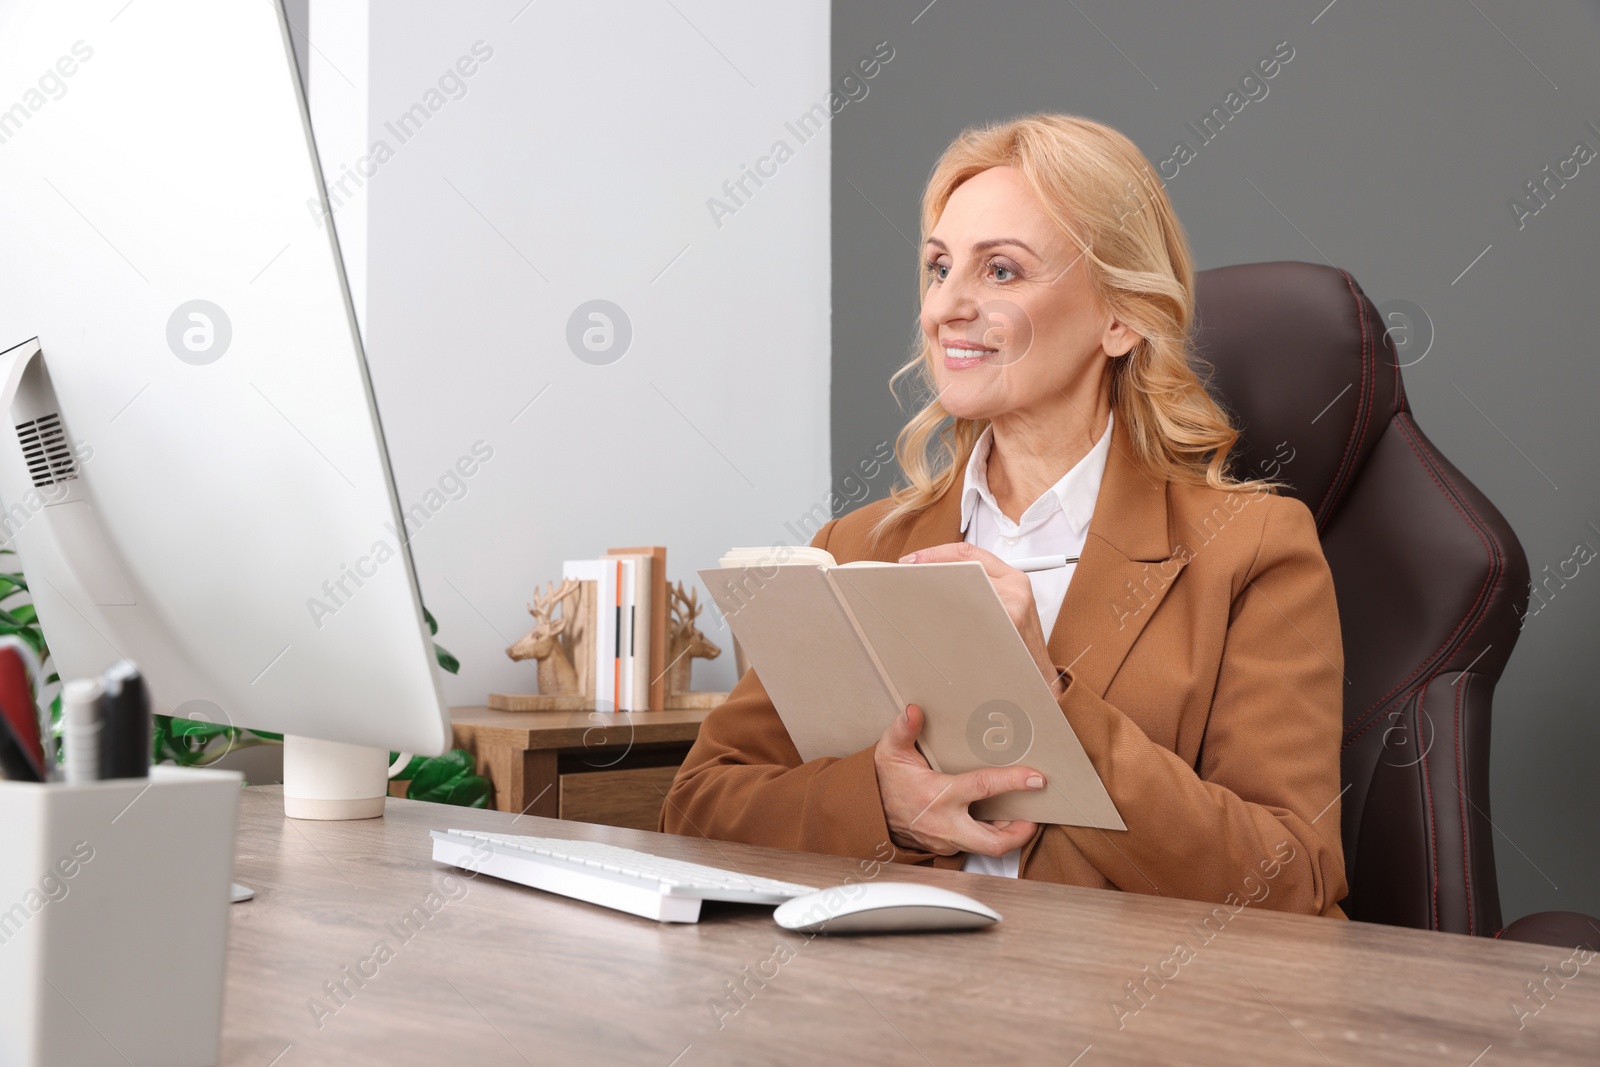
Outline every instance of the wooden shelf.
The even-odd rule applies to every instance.
[[[494,807],[500,811],[654,830],[664,793],[696,737],[708,710],[688,709],[630,713],[583,711],[504,712],[481,705],[450,709],[455,745],[473,754],[478,769],[494,786]]]

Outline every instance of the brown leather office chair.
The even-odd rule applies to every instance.
[[[1395,347],[1373,303],[1345,271],[1305,262],[1273,262],[1218,268],[1197,273],[1197,352],[1214,391],[1244,433],[1234,453],[1235,473],[1276,473],[1313,512],[1337,590],[1345,655],[1342,831],[1350,893],[1342,905],[1352,919],[1556,944],[1600,946],[1600,926],[1575,913],[1543,912],[1502,929],[1489,798],[1490,713],[1494,687],[1514,647],[1528,598],[1528,566],[1524,552],[1505,517],[1428,441],[1409,412]]]

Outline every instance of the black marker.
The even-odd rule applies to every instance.
[[[104,676],[104,719],[100,737],[98,777],[104,779],[148,777],[151,754],[151,704],[145,681],[133,663],[122,659],[108,669]]]

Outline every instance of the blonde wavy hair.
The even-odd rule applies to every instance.
[[[956,188],[976,174],[997,166],[1012,166],[1022,174],[1053,221],[1080,248],[1091,288],[1113,315],[1142,337],[1131,351],[1111,362],[1110,399],[1114,414],[1128,434],[1137,462],[1154,477],[1234,491],[1273,491],[1282,485],[1269,479],[1236,479],[1229,470],[1229,454],[1240,435],[1190,363],[1190,338],[1194,310],[1192,262],[1183,229],[1150,163],[1130,139],[1108,126],[1076,115],[1036,114],[965,130],[944,151],[930,176],[922,201],[921,230],[925,242]],[[897,436],[895,453],[906,481],[889,496],[890,505],[873,528],[873,535],[929,506],[963,475],[955,461],[975,442],[989,421],[954,417],[940,404],[934,372],[936,350],[920,332],[912,357],[889,380],[891,391],[901,377],[913,377],[925,402]],[[926,281],[918,247],[919,298]]]

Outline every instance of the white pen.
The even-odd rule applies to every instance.
[[[1061,554],[1053,554],[1002,561],[1008,565],[1020,571],[1029,572],[1041,571],[1060,568],[1078,562],[1080,557]]]
[[[100,744],[103,721],[103,686],[99,678],[69,680],[62,689],[65,779],[69,783],[96,781],[101,777]]]

